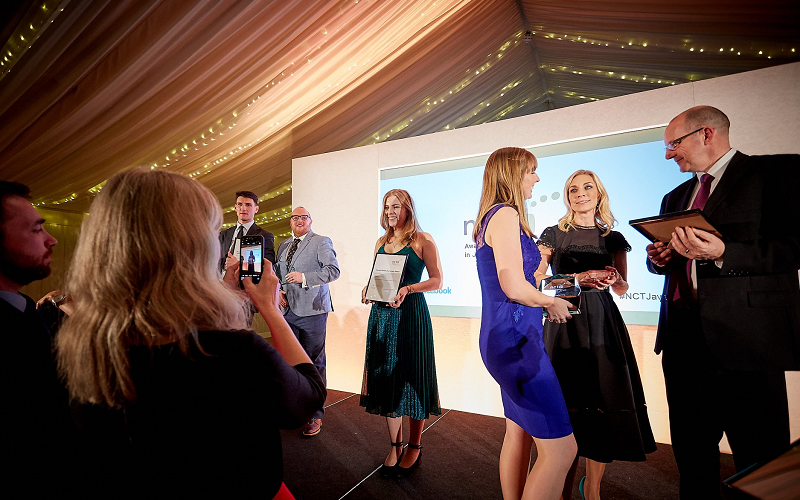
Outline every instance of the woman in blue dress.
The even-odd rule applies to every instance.
[[[523,148],[504,148],[494,152],[487,161],[484,174],[482,195],[473,237],[476,243],[477,266],[482,292],[482,315],[480,335],[480,350],[487,369],[500,386],[506,420],[506,430],[499,463],[501,485],[504,499],[555,499],[560,497],[566,475],[576,455],[577,449],[564,400],[557,378],[544,347],[542,335],[542,307],[547,309],[549,322],[564,323],[570,319],[570,304],[562,299],[546,296],[537,290],[534,275],[541,258],[531,230],[525,218],[524,200],[530,198],[533,186],[540,179],[535,172],[537,165],[535,156]],[[529,473],[531,446],[535,442],[539,458]]]
[[[440,289],[442,281],[442,271],[437,248],[430,234],[422,232],[416,217],[413,201],[407,191],[395,188],[384,195],[381,223],[386,232],[376,243],[375,253],[399,254],[408,256],[404,277],[397,295],[389,304],[373,303],[368,323],[365,364],[360,403],[370,413],[386,416],[389,431],[391,450],[379,472],[383,477],[406,477],[421,463],[421,437],[425,420],[432,414],[441,415],[434,357],[432,323],[423,292]],[[403,439],[402,416],[409,416],[409,437],[407,451],[402,452]],[[422,272],[427,266],[429,279],[420,282]],[[371,303],[365,296],[366,286],[362,292],[362,303]]]

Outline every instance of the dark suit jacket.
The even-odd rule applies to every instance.
[[[0,490],[5,497],[28,491],[49,490],[54,486],[63,489],[61,473],[71,466],[67,461],[75,458],[74,427],[70,416],[66,389],[59,381],[52,349],[51,335],[32,299],[22,294],[26,300],[26,312],[21,312],[4,300],[0,299],[0,392],[0,446],[5,456],[13,458],[12,465],[0,472]]]
[[[800,370],[800,232],[796,229],[800,216],[800,198],[793,193],[796,186],[800,186],[800,155],[749,156],[737,151],[704,208],[705,215],[721,234],[725,247],[722,269],[718,268],[713,261],[697,261],[698,302],[703,333],[713,354],[723,368],[735,370]],[[666,276],[655,351],[660,354],[662,347],[669,349],[670,313],[680,306],[671,300],[676,284],[686,272],[686,259],[675,254],[667,266],[659,268],[648,261],[649,271]],[[686,210],[697,179],[693,178],[667,194],[662,201],[661,213]]]
[[[274,265],[275,261],[274,238],[273,234],[261,228],[254,222],[245,235],[247,236],[256,235],[262,235],[264,238],[264,258]],[[221,272],[224,268],[227,254],[232,242],[237,226],[235,225],[219,233],[220,247],[220,257],[219,268]]]

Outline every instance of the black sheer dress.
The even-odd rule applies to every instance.
[[[626,326],[609,290],[582,288],[580,314],[563,324],[545,322],[544,341],[562,389],[579,449],[578,455],[600,462],[608,463],[614,460],[645,461],[645,454],[655,451],[656,447],[648,417],[641,380]],[[599,228],[573,229],[565,232],[552,225],[543,232],[538,244],[552,250],[551,267],[554,274],[571,274],[613,266],[616,252],[632,250],[623,235],[613,230],[605,238]]]

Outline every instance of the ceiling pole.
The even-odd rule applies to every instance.
[[[548,110],[554,109],[554,106],[550,91],[544,71],[543,71],[535,40],[532,36],[529,43],[528,41],[534,62],[537,71],[546,97],[545,100]],[[521,0],[515,0],[521,19],[524,33],[530,31],[530,24],[525,14]]]

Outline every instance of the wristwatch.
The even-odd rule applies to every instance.
[[[58,308],[63,302],[65,302],[68,297],[68,295],[63,293],[55,295],[50,299],[50,300],[53,305]]]

